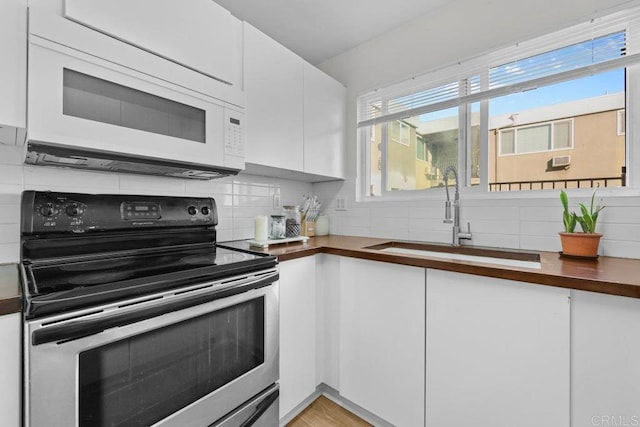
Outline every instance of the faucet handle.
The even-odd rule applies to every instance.
[[[470,222],[467,222],[467,233],[470,234],[471,234]]]

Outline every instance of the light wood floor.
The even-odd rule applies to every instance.
[[[323,396],[320,396],[291,421],[287,425],[287,427],[371,427],[371,425],[345,409]]]

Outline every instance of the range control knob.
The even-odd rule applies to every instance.
[[[208,216],[210,212],[210,210],[208,206],[204,206],[201,208],[201,212],[204,216]]]
[[[196,215],[197,213],[198,212],[196,207],[194,206],[189,206],[187,210],[190,215]]]
[[[47,203],[41,207],[40,210],[40,214],[46,217],[51,217],[57,214],[59,212],[58,211],[55,206],[51,203]]]
[[[77,204],[73,203],[66,207],[66,214],[71,217],[76,217],[81,215],[84,213],[82,208]]]

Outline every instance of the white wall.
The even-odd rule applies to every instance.
[[[20,199],[22,190],[31,190],[90,193],[157,195],[208,197],[214,197],[217,203],[219,219],[218,232],[218,241],[223,241],[253,238],[253,220],[256,215],[268,215],[273,213],[273,194],[280,194],[281,204],[300,204],[303,195],[312,193],[312,185],[308,183],[243,174],[237,176],[208,181],[125,174],[94,172],[60,168],[23,165],[22,147],[5,145],[0,144],[0,263],[19,262],[20,250],[20,233],[19,229],[20,217]]]
[[[475,56],[625,8],[640,5],[639,0],[587,0],[578,2],[570,0],[515,1],[507,0],[460,0],[449,2],[438,10],[322,63],[320,68],[345,84],[348,90],[347,147],[348,180],[343,183],[314,184],[314,191],[321,196],[324,206],[329,206],[332,234],[371,236],[386,238],[451,242],[451,227],[442,223],[444,212],[444,193],[434,190],[437,197],[412,202],[356,202],[357,163],[356,102],[357,95],[366,91],[449,65]],[[471,222],[474,245],[556,251],[561,249],[557,232],[562,229],[561,212],[557,191],[550,191],[546,196],[514,195],[510,198],[501,195],[462,199],[462,222]],[[606,235],[600,249],[603,255],[640,258],[640,199],[638,190],[632,190],[626,197],[607,197],[610,192],[600,191],[607,208],[602,213],[598,230]],[[339,196],[346,198],[348,211],[335,211],[335,199]],[[585,202],[590,193],[584,191],[576,193],[573,202]]]

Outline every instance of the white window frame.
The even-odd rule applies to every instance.
[[[499,137],[499,157],[504,157],[526,155],[556,151],[569,150],[574,148],[574,118],[567,118],[531,124],[498,129]],[[518,131],[524,129],[543,126],[550,125],[550,137],[549,144],[550,148],[545,150],[530,151],[524,152],[518,152]],[[570,147],[554,148],[554,128],[556,123],[563,123],[566,122],[571,122],[570,143]],[[502,133],[506,131],[510,131],[514,130],[514,153],[502,154]]]
[[[488,68],[505,63],[504,58],[517,56],[524,57],[532,56],[585,41],[585,29],[590,23],[584,23],[499,50],[487,52],[467,60],[460,60],[453,64],[426,73],[420,76],[408,76],[404,82],[380,88],[373,88],[360,93],[357,100],[373,91],[381,95],[397,93],[403,86],[408,90],[416,87],[420,79],[429,81],[431,89],[451,82],[451,76],[468,76],[478,75],[486,86]],[[631,121],[629,117],[640,116],[640,63],[634,62],[640,53],[640,43],[627,46],[626,57],[630,60],[619,68],[626,68],[625,97],[626,128],[625,137],[627,174],[626,179],[626,187],[612,187],[599,190],[601,196],[640,196],[640,120]],[[469,141],[462,139],[468,125],[466,120],[464,108],[460,108],[460,138],[459,151],[464,157],[459,157],[460,191],[465,197],[484,199],[508,199],[525,197],[522,192],[490,192],[488,182],[488,147],[489,143],[488,114],[488,99],[475,99],[466,103],[467,107],[476,102],[481,105],[480,120],[480,185],[470,187],[470,181],[466,178],[471,175],[471,158],[467,154],[471,150]],[[360,144],[358,144],[358,190],[356,200],[375,202],[389,200],[422,200],[441,199],[444,195],[444,189],[431,189],[394,192],[386,191],[383,172],[382,194],[378,196],[369,196],[365,189],[368,188],[370,176],[368,173],[367,156],[363,156]],[[628,34],[640,34],[640,8],[636,7],[599,18],[600,24],[597,30],[590,29],[593,38],[623,30]],[[527,198],[548,198],[551,190],[533,190],[525,192]],[[584,187],[570,192],[590,194],[592,190]],[[358,130],[359,142],[367,128],[362,126]],[[386,161],[386,149],[383,145],[383,162]],[[630,24],[630,14],[636,20]],[[572,133],[576,130],[572,127]]]

